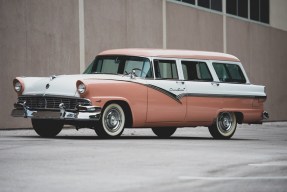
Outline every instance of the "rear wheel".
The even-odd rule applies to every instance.
[[[59,122],[61,121],[52,120],[32,119],[32,124],[33,128],[38,135],[45,138],[50,138],[54,137],[60,133],[63,127],[63,123]]]
[[[210,134],[216,139],[230,139],[234,134],[236,130],[237,124],[236,116],[234,113],[230,112],[223,112],[219,114],[216,120],[215,124],[211,125],[213,126],[208,127],[209,129]]]
[[[99,137],[107,138],[118,137],[121,135],[124,130],[125,120],[126,120],[125,115],[125,114],[122,107],[119,105],[115,103],[111,103],[105,108],[103,113],[99,124],[95,129],[95,131]]]
[[[156,128],[152,128],[153,133],[159,137],[160,138],[168,138],[175,133],[175,132],[177,128],[175,127],[160,127]]]

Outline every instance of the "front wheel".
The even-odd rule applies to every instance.
[[[229,139],[234,135],[237,125],[236,115],[232,112],[223,112],[219,114],[216,120],[215,124],[211,125],[213,126],[208,127],[209,129],[210,134],[216,139]]]
[[[124,130],[125,120],[125,114],[121,106],[115,103],[111,103],[113,104],[110,104],[105,108],[103,113],[99,124],[95,129],[95,131],[99,137],[107,138],[118,137],[121,135]]]
[[[63,123],[59,122],[61,121],[51,120],[33,119],[32,120],[32,124],[33,128],[38,135],[45,138],[50,138],[54,137],[60,133],[63,127]]]
[[[156,128],[152,128],[153,133],[159,137],[160,138],[168,138],[175,133],[175,132],[177,128],[175,127],[160,127]]]

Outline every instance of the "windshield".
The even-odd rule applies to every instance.
[[[153,78],[153,73],[150,61],[148,58],[139,57],[127,56],[98,56],[88,67],[85,71],[84,74],[116,74],[127,75],[134,71],[134,73],[137,77],[148,78]]]

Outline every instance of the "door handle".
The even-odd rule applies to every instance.
[[[184,81],[176,81],[177,84],[184,84]]]
[[[216,82],[212,82],[210,83],[214,86],[219,86],[220,84]]]

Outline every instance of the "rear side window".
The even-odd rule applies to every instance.
[[[213,66],[220,81],[223,82],[243,83],[246,83],[246,80],[242,71],[240,67],[241,66],[236,65],[236,64],[218,63],[213,63]]]
[[[174,60],[154,60],[155,75],[157,79],[178,79],[178,74],[176,65],[176,61]]]
[[[189,80],[206,81],[213,81],[213,79],[206,63],[202,62],[194,61],[182,61],[182,67],[184,76],[184,80]]]

